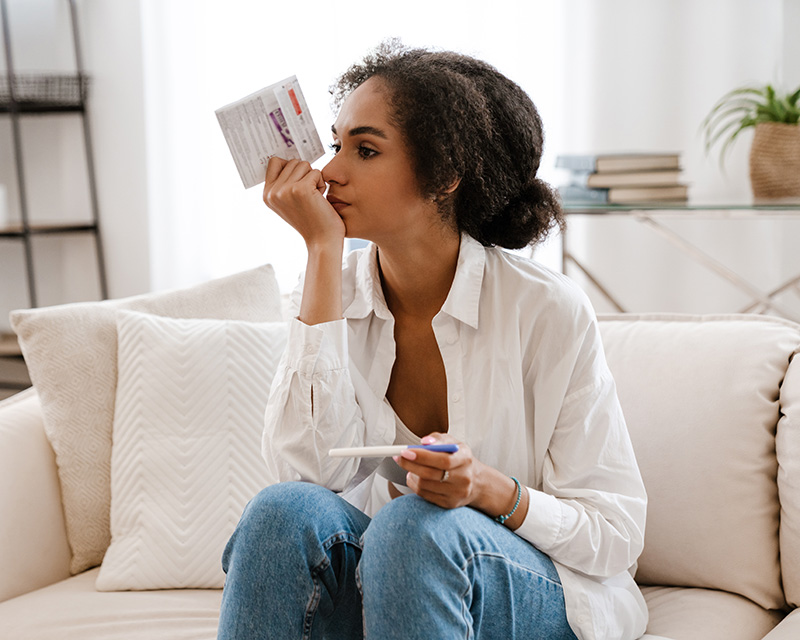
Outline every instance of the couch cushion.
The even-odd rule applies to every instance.
[[[227,318],[252,321],[281,321],[280,295],[272,266],[265,266],[183,290],[145,295],[111,301],[80,303],[11,312],[11,323],[17,334],[34,385],[39,393],[46,432],[56,454],[68,537],[73,556],[70,570],[75,573],[100,563],[110,541],[109,523],[111,434],[117,374],[116,365],[116,310],[121,308],[180,318]]]
[[[2,637],[17,640],[164,640],[215,640],[222,590],[176,590],[125,592],[97,592],[94,587],[99,569],[94,569],[34,592],[0,603],[0,620],[2,624]]]
[[[780,624],[771,631],[763,640],[797,640],[800,636],[800,609],[794,609],[787,617],[782,620]]]
[[[751,640],[763,638],[783,617],[782,613],[763,609],[749,600],[740,596],[715,590],[669,587],[644,587],[642,591],[648,605],[649,617],[647,633],[665,637],[675,640]]]
[[[782,385],[780,397],[782,415],[779,422],[776,445],[779,468],[778,477],[778,486],[781,505],[780,548],[784,587],[787,602],[794,607],[800,606],[800,354],[795,354]],[[799,631],[796,637],[800,637]]]
[[[122,310],[118,315],[118,377],[111,469],[111,543],[103,561],[96,588],[103,590],[193,588],[222,588],[225,577],[220,564],[223,550],[249,500],[270,482],[260,450],[264,413],[272,380],[286,343],[288,324],[198,319],[172,319]]]
[[[723,590],[742,595],[765,608],[780,608],[784,603],[780,577],[778,541],[779,504],[776,481],[777,467],[774,438],[779,415],[778,393],[791,355],[800,343],[800,327],[788,321],[752,315],[730,316],[622,316],[604,316],[600,324],[608,361],[617,382],[620,398],[649,497],[645,545],[636,577],[640,584],[699,587]]]

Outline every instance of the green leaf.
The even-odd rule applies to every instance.
[[[718,126],[720,122],[729,117],[743,118],[755,112],[758,107],[763,104],[749,99],[739,98],[737,100],[721,105],[710,113],[703,122],[702,128],[713,130]]]
[[[724,166],[724,161],[733,143],[741,132],[747,128],[754,126],[756,122],[752,120],[748,120],[742,122],[738,129],[732,134],[724,144],[720,152],[720,160],[722,165]]]
[[[700,127],[705,143],[706,154],[719,142],[724,140],[720,153],[720,161],[724,168],[724,161],[733,144],[741,132],[760,123],[775,122],[794,124],[800,124],[800,87],[791,94],[778,92],[771,84],[766,84],[762,87],[748,86],[736,88],[723,95],[714,105],[702,122]]]
[[[756,115],[765,117],[769,120],[777,121],[779,122],[783,120],[784,109],[778,101],[769,105],[760,105],[756,110]]]
[[[738,127],[739,129],[743,128],[741,122],[743,121],[734,120],[729,122],[715,133],[706,143],[706,150],[707,152],[725,135],[730,131]]]

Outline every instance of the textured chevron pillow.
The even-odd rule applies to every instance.
[[[210,318],[255,321],[278,321],[282,319],[281,299],[273,268],[269,264],[185,289],[99,302],[78,303],[11,312],[11,323],[18,336],[32,380],[41,400],[45,430],[56,456],[68,539],[72,552],[70,570],[74,574],[100,564],[110,541],[109,511],[110,503],[109,474],[112,442],[111,437],[117,376],[117,341],[115,313],[117,309],[128,309],[176,318]]]
[[[286,342],[287,324],[208,320],[177,320],[122,310],[118,314],[118,379],[111,468],[111,544],[103,561],[96,585],[100,591],[181,588],[222,588],[221,554],[248,500],[270,482],[260,452],[263,418],[272,379]]]

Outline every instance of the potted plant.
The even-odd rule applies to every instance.
[[[743,130],[754,127],[755,131],[750,153],[750,178],[754,196],[762,199],[800,197],[800,105],[800,87],[791,94],[777,92],[771,84],[760,87],[741,87],[728,92],[716,103],[702,124],[707,153],[717,142],[724,141],[719,157],[722,163],[732,144]]]

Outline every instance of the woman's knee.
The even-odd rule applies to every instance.
[[[239,522],[238,529],[254,529],[261,533],[265,530],[272,530],[276,532],[282,528],[292,531],[315,510],[316,505],[335,495],[328,490],[313,484],[298,482],[288,482],[271,485],[261,490],[246,506]]]
[[[330,509],[339,498],[332,492],[322,487],[308,483],[288,482],[269,486],[261,490],[246,506],[237,526],[224,551],[223,566],[226,571],[234,556],[246,557],[250,562],[264,554],[274,554],[279,549],[286,552],[286,545],[304,545],[314,538],[320,514]]]
[[[465,541],[460,534],[462,514],[460,509],[443,509],[415,495],[408,495],[397,498],[386,505],[376,514],[362,539],[363,552],[362,563],[367,568],[371,566],[379,567],[378,571],[385,571],[393,564],[397,567],[407,566],[409,562],[415,562],[409,556],[431,559],[434,555],[457,556],[462,555]]]

